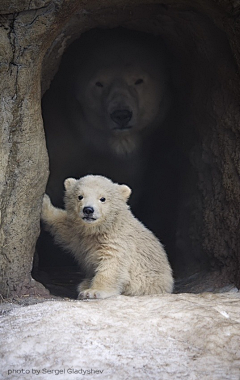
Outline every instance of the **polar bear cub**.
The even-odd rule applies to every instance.
[[[86,279],[78,285],[79,299],[96,298],[105,298],[121,294],[132,296],[165,293],[171,293],[173,289],[173,280],[172,271],[168,261],[166,253],[162,245],[156,237],[138,220],[132,214],[127,203],[131,190],[128,186],[115,183],[105,177],[98,175],[88,175],[77,180],[73,178],[66,179],[64,183],[65,189],[65,210],[55,208],[46,194],[44,196],[42,210],[42,219],[48,229],[54,237],[56,242],[66,249],[74,256],[86,273]]]

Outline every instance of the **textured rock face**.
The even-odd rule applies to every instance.
[[[40,103],[41,96],[40,91],[40,61],[36,58],[39,53],[38,42],[41,38],[41,34],[33,27],[31,36],[24,36],[23,28],[32,22],[32,17],[26,14],[19,19],[15,19],[15,16],[2,16],[1,39],[1,55],[3,53],[1,69],[1,111],[0,115],[1,121],[1,180],[0,184],[1,200],[1,270],[1,285],[3,294],[11,293],[15,291],[20,292],[29,281],[29,276],[36,237],[39,232],[39,213],[42,195],[47,178],[48,166],[48,161],[42,125]]]
[[[1,62],[0,75],[1,107],[0,111],[1,129],[1,168],[0,173],[1,229],[0,239],[1,253],[1,291],[3,296],[42,292],[31,279],[32,260],[39,231],[40,207],[48,176],[48,160],[41,114],[41,87],[44,94],[57,70],[62,55],[66,47],[86,30],[98,27],[110,28],[120,26],[161,35],[173,57],[173,75],[176,88],[176,126],[173,130],[173,136],[184,159],[180,165],[179,198],[176,209],[176,241],[177,251],[171,258],[174,266],[195,266],[203,261],[208,261],[215,267],[221,268],[226,279],[239,286],[240,251],[239,230],[240,200],[239,185],[239,154],[240,150],[238,93],[239,79],[237,72],[240,63],[239,30],[239,2],[226,0],[218,1],[169,1],[162,2],[150,0],[142,4],[137,1],[114,0],[114,4],[109,0],[91,2],[62,0],[28,2],[14,0],[1,2],[0,47]]]
[[[87,377],[88,371],[103,371],[89,377],[101,379],[160,379],[169,380],[173,379],[230,380],[239,380],[240,366],[239,293],[229,293],[225,294],[213,294],[193,295],[188,294],[145,297],[128,297],[120,296],[107,300],[87,302],[80,301],[50,301],[35,305],[16,308],[2,316],[0,333],[1,343],[1,362],[0,379],[12,379],[31,378],[33,368],[40,380],[56,378],[62,380],[69,378],[75,380]],[[30,371],[31,375],[21,374],[21,370]]]

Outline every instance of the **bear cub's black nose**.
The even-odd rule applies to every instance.
[[[94,211],[93,207],[87,206],[88,207],[84,207],[83,210],[84,215],[87,215],[88,216],[93,214],[94,212]]]
[[[110,116],[111,116],[112,120],[121,128],[122,128],[126,127],[129,121],[131,120],[132,116],[132,112],[131,112],[127,110],[117,110],[113,112],[112,112]]]

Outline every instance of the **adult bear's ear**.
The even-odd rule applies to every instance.
[[[72,178],[67,178],[64,182],[64,184],[65,190],[69,190],[77,181],[76,179]]]
[[[126,185],[119,185],[120,187],[121,192],[125,201],[127,201],[131,194],[132,190]]]

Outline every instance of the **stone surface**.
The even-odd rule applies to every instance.
[[[2,304],[2,315],[0,319],[1,359],[0,379],[14,380],[19,379],[68,379],[79,380],[86,377],[93,379],[157,379],[170,380],[174,379],[209,380],[240,380],[240,297],[239,293],[212,294],[208,293],[197,295],[184,294],[160,296],[129,297],[119,296],[115,298],[97,301],[87,301],[53,300],[24,307],[8,304]],[[101,372],[89,375],[90,369]]]

